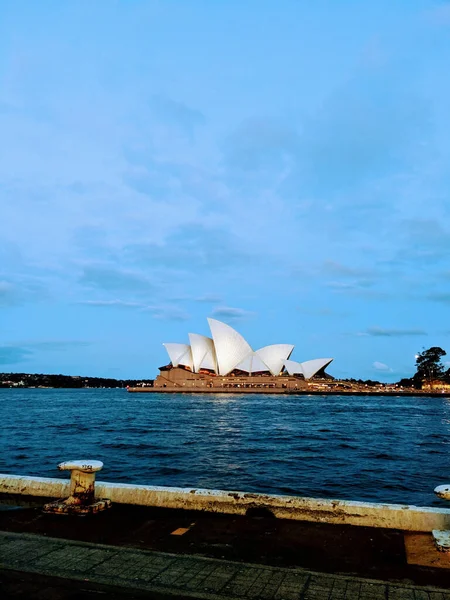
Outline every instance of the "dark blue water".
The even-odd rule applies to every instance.
[[[0,439],[0,472],[52,477],[60,476],[55,467],[60,461],[83,458],[100,459],[106,464],[99,480],[170,486],[200,487],[423,505],[446,505],[432,495],[435,485],[450,483],[450,400],[445,398],[312,396],[129,394],[123,390],[56,390],[0,389],[1,420]]]

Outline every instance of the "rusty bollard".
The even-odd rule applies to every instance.
[[[450,550],[450,530],[433,530],[432,535],[436,546],[439,551],[448,553]],[[450,500],[450,485],[442,485],[435,488],[434,492],[438,497],[446,500]]]
[[[104,510],[111,507],[111,501],[108,499],[95,499],[95,473],[103,468],[103,462],[94,460],[83,460],[79,461],[69,461],[58,464],[58,470],[71,470],[70,489],[70,496],[65,499],[59,499],[43,506],[43,512],[46,513],[84,516],[88,514],[93,514]]]

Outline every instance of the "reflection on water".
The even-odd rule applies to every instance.
[[[3,417],[0,456],[0,472],[57,477],[56,464],[65,459],[94,458],[104,460],[105,468],[101,476],[103,480],[189,487],[202,487],[347,499],[434,505],[446,504],[433,496],[434,486],[450,481],[450,402],[448,398],[378,397],[227,395],[128,394],[122,390],[0,390]]]
[[[210,402],[214,404],[228,404],[235,403],[239,401],[239,397],[234,394],[229,394],[223,393],[225,394],[209,394],[206,396],[204,396],[206,402]]]

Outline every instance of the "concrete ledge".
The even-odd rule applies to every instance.
[[[67,497],[70,493],[70,480],[66,479],[22,476],[4,474],[0,474],[0,502],[1,500],[1,494],[12,494],[51,498],[58,498]]]
[[[450,529],[450,509],[419,507],[408,505],[385,504],[274,495],[215,490],[151,486],[102,482],[98,481],[95,487],[95,497],[110,498],[113,503],[212,512],[217,513],[242,515],[256,511],[279,518],[313,522],[387,528],[407,531],[430,532],[434,530]],[[28,477],[0,474],[0,502],[2,493],[6,494],[60,498],[69,495],[70,481],[51,478]]]

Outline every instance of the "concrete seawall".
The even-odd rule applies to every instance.
[[[435,529],[441,530],[450,529],[450,509],[391,504],[359,502],[290,496],[272,495],[218,490],[166,487],[113,483],[97,481],[95,487],[96,498],[109,498],[113,503],[187,510],[194,510],[235,515],[259,514],[278,518],[312,522],[386,528],[408,531],[429,532]],[[0,474],[0,503],[3,495],[54,498],[68,497],[70,489],[70,481],[66,479],[30,477],[5,474]]]

